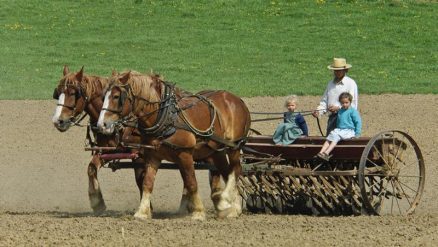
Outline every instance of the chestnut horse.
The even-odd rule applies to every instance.
[[[190,94],[164,81],[158,75],[143,75],[137,72],[130,71],[110,78],[110,86],[105,96],[104,105],[99,118],[98,125],[102,133],[111,134],[119,122],[131,113],[137,118],[139,130],[142,134],[142,143],[146,148],[142,148],[142,154],[145,161],[145,174],[143,186],[143,193],[139,207],[134,216],[140,219],[152,218],[150,200],[156,174],[162,160],[170,161],[177,164],[183,180],[184,187],[180,204],[180,211],[189,212],[193,219],[205,219],[204,207],[198,192],[198,187],[195,175],[194,161],[202,161],[215,165],[225,181],[225,189],[220,189],[220,177],[214,176],[212,183],[212,193],[211,198],[219,217],[237,217],[241,212],[241,198],[237,192],[236,182],[241,172],[240,155],[240,149],[246,140],[247,135],[250,128],[250,116],[248,108],[240,98],[226,91],[204,91],[197,94]]]
[[[108,86],[108,78],[84,75],[83,69],[76,73],[71,73],[68,67],[64,65],[63,75],[54,91],[53,97],[59,101],[52,120],[54,125],[59,131],[63,132],[68,130],[70,126],[77,125],[80,120],[80,116],[85,113],[89,115],[91,129],[95,137],[95,141],[94,145],[101,147],[116,147],[117,143],[115,134],[111,135],[104,135],[97,132],[96,126],[103,103],[103,96],[104,88]],[[103,164],[99,154],[95,153],[92,158],[88,166],[89,186],[88,192],[91,206],[96,215],[102,213],[106,207],[97,177],[97,173]],[[135,168],[135,174],[136,180],[141,196],[143,168]],[[132,129],[124,129],[123,138],[130,138],[130,142],[140,142],[139,136],[131,135]],[[126,152],[130,150],[122,150]]]

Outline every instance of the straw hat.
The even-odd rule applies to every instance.
[[[351,64],[347,64],[345,58],[334,58],[332,64],[328,66],[328,69],[333,70],[342,70],[351,68],[352,66]]]

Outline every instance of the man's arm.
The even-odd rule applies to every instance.
[[[352,107],[357,110],[358,108],[358,88],[356,82],[353,80],[352,80],[350,89],[349,93],[353,96],[353,99],[351,103]]]
[[[326,113],[327,109],[328,99],[328,91],[329,87],[328,84],[321,99],[319,104],[315,110],[313,115],[316,117],[319,115]]]

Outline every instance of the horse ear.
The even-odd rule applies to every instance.
[[[83,75],[84,66],[82,66],[81,70],[76,74],[76,78],[78,81],[82,81]]]
[[[120,78],[120,82],[123,83],[125,83],[130,79],[131,75],[131,71],[128,72],[123,76]]]
[[[64,76],[68,74],[69,73],[69,69],[67,65],[64,65],[63,72],[63,74]]]
[[[113,77],[119,75],[119,74],[114,68],[112,71],[112,74],[111,74]]]

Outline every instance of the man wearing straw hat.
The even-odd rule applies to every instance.
[[[353,97],[351,104],[353,108],[357,110],[358,102],[358,90],[356,82],[351,78],[346,75],[347,71],[353,66],[347,63],[345,58],[334,58],[332,64],[327,67],[333,71],[334,77],[331,81],[329,81],[320,103],[312,115],[316,117],[329,111],[329,117],[327,125],[327,136],[335,127],[336,129],[337,113],[341,106],[338,99],[340,94],[344,92],[349,92]]]

